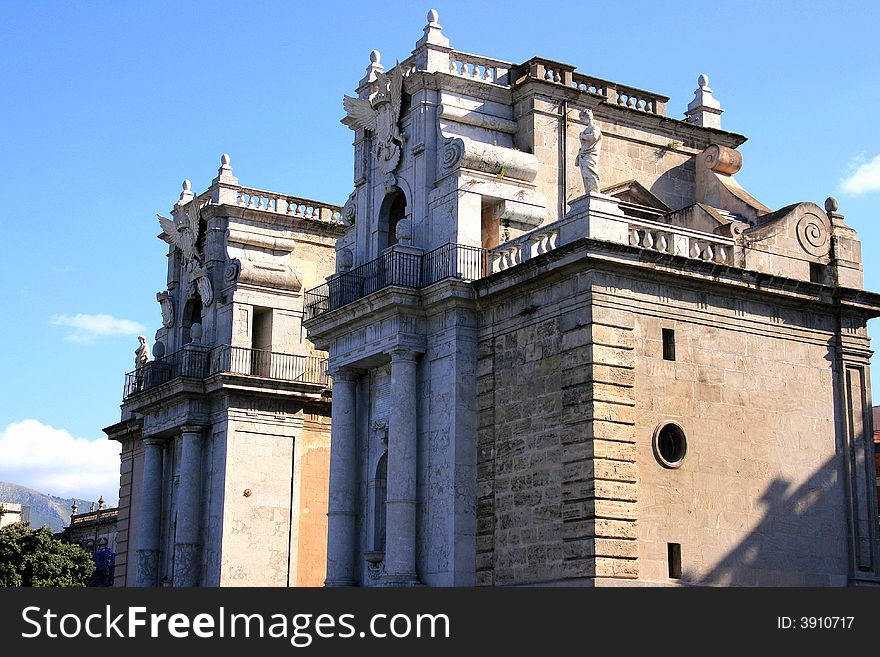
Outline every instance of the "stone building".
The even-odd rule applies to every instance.
[[[666,115],[668,97],[577,72],[573,66],[538,57],[519,64],[453,50],[433,10],[412,55],[386,71],[377,51],[346,107],[344,123],[354,130],[354,189],[342,212],[349,227],[337,243],[336,275],[305,294],[308,338],[329,353],[333,390],[327,585],[672,585],[684,583],[747,585],[846,585],[878,582],[878,551],[867,320],[880,314],[880,296],[863,291],[860,244],[832,198],[823,207],[804,201],[773,211],[738,184],[743,136],[721,128],[722,108],[703,75],[683,120]]]
[[[116,543],[118,512],[118,507],[107,507],[102,496],[98,501],[97,507],[91,502],[89,509],[80,513],[78,504],[74,501],[69,525],[55,536],[69,543],[76,544],[93,555],[98,550],[108,548],[115,553],[117,549]]]
[[[151,356],[144,336],[136,353],[136,369],[126,376],[121,422],[104,429],[110,438],[122,442],[115,584],[123,586],[236,586],[320,585],[324,578],[330,405],[325,355],[314,350],[302,331],[302,288],[320,282],[334,270],[334,241],[342,234],[339,207],[239,185],[225,154],[217,176],[207,191],[195,196],[187,180],[170,219],[160,217],[161,239],[169,243],[167,288],[157,294],[163,320]]]
[[[7,526],[20,522],[29,522],[29,507],[18,503],[4,502],[0,502],[0,529]]]

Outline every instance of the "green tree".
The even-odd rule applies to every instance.
[[[95,567],[90,555],[79,546],[65,543],[55,538],[52,532],[46,527],[31,531],[27,523],[15,523],[0,530],[0,587],[84,587]]]

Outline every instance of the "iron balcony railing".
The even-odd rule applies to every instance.
[[[330,388],[330,378],[327,372],[327,358],[281,353],[227,345],[221,345],[208,351],[182,349],[150,362],[140,368],[125,375],[124,399],[177,378],[203,379],[215,374],[224,373],[258,377],[282,381],[311,383]]]
[[[326,283],[307,291],[304,298],[306,318],[311,319],[392,285],[419,289],[448,278],[457,278],[468,281],[477,280],[487,274],[487,250],[478,247],[449,243],[422,255],[411,254],[398,251],[388,251],[378,258],[337,276]]]

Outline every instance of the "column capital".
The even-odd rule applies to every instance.
[[[164,447],[167,439],[156,437],[146,437],[142,440],[144,447]]]
[[[335,368],[329,371],[329,374],[335,382],[338,381],[347,381],[351,382],[355,381],[360,377],[361,373],[360,371],[354,368],[344,366]]]
[[[197,434],[201,435],[204,431],[206,427],[202,425],[185,425],[180,428],[181,435],[188,434]]]
[[[397,347],[387,352],[391,359],[391,363],[400,362],[413,362],[417,360],[420,354],[420,352],[408,347]]]

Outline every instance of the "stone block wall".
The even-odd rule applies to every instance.
[[[295,446],[295,484],[296,492],[294,509],[298,516],[296,531],[296,559],[292,561],[291,585],[302,586],[322,586],[326,573],[327,527],[327,490],[329,475],[330,441],[330,416],[325,414],[307,412],[302,433]]]
[[[847,507],[841,446],[835,432],[834,318],[793,305],[739,298],[711,285],[686,286],[676,281],[583,267],[555,277],[525,273],[504,292],[482,296],[478,366],[478,499],[477,584],[496,585],[576,582],[609,585],[635,581],[641,584],[844,585],[847,581]],[[679,468],[666,468],[655,455],[654,432],[667,422],[677,422],[685,431],[688,452]],[[682,577],[670,577],[669,544],[680,545]],[[675,361],[663,359],[662,331],[674,330]]]

